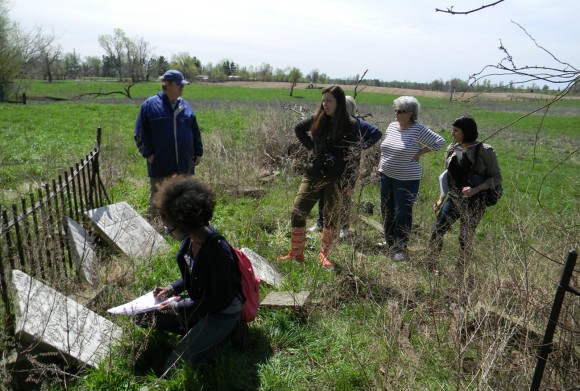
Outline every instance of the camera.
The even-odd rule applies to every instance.
[[[336,158],[333,154],[329,153],[325,153],[324,158],[324,163],[323,163],[325,167],[333,167],[336,163]]]

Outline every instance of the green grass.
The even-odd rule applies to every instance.
[[[318,234],[308,234],[305,265],[290,261],[275,263],[285,278],[281,290],[312,292],[313,303],[303,311],[263,308],[251,326],[248,346],[243,352],[225,348],[199,368],[182,367],[171,378],[159,380],[151,374],[151,364],[163,359],[175,339],[137,329],[127,320],[115,318],[126,334],[113,359],[97,369],[84,372],[78,381],[69,380],[66,388],[89,390],[122,389],[128,390],[237,389],[285,390],[436,389],[526,389],[536,357],[513,339],[506,349],[496,344],[508,333],[503,324],[487,314],[470,311],[479,300],[509,309],[519,316],[523,310],[533,322],[543,323],[544,304],[550,301],[561,266],[547,259],[560,259],[564,250],[578,245],[577,153],[570,156],[580,142],[577,127],[580,103],[564,102],[554,109],[569,112],[548,115],[538,136],[539,114],[504,130],[488,141],[496,150],[503,172],[505,193],[499,204],[488,210],[477,231],[475,257],[471,270],[476,286],[466,291],[451,276],[458,250],[456,225],[446,237],[439,278],[425,272],[421,263],[427,259],[426,243],[435,217],[431,208],[438,194],[437,177],[442,170],[443,152],[428,154],[423,158],[424,176],[414,214],[415,231],[412,238],[410,262],[394,263],[375,244],[383,235],[355,219],[351,224],[353,238],[338,243],[333,256],[335,271],[323,271],[316,262],[321,240]],[[315,109],[321,91],[298,91],[293,101],[286,91],[192,85],[186,88],[186,96],[197,112],[207,151],[196,175],[216,189],[219,201],[212,222],[235,247],[248,247],[270,260],[289,251],[289,214],[300,179],[285,163],[275,167],[282,173],[271,183],[263,186],[267,193],[260,198],[240,198],[230,191],[236,185],[257,185],[257,171],[265,167],[260,143],[278,135],[293,140],[292,128],[280,126],[281,102],[304,102]],[[75,102],[45,104],[32,101],[28,106],[0,105],[0,185],[3,205],[29,190],[27,186],[51,179],[93,148],[97,126],[103,126],[103,172],[112,202],[125,201],[144,213],[148,196],[145,166],[133,143],[133,127],[140,103],[121,100],[115,103]],[[109,293],[100,311],[148,289],[155,283],[169,283],[179,274],[173,260],[178,243],[172,241],[169,254],[127,267],[123,259],[107,260],[107,269],[119,279],[111,279]],[[421,121],[439,131],[450,141],[449,124],[459,114],[472,113],[478,121],[483,138],[519,117],[531,105],[506,101],[511,111],[485,110],[477,103],[459,103],[424,98],[422,102]],[[358,104],[383,123],[390,121],[393,96],[362,93]],[[378,220],[379,189],[376,181],[355,192],[354,202],[369,201],[376,205],[372,219]],[[72,95],[70,81],[51,91],[40,82],[34,82],[42,94]],[[158,83],[139,86],[144,97],[156,92]],[[464,363],[473,360],[480,371],[469,372]],[[261,297],[276,289],[262,284]],[[52,389],[65,389],[64,385],[52,384]]]

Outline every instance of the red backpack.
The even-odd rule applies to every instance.
[[[232,247],[232,248],[238,259],[238,266],[241,273],[241,277],[242,292],[245,299],[242,308],[242,320],[247,323],[248,323],[254,320],[257,314],[259,303],[259,290],[260,278],[255,275],[251,262],[247,256],[242,251]]]
[[[242,306],[242,320],[246,323],[253,321],[256,317],[259,305],[259,290],[260,278],[255,275],[251,262],[247,256],[242,251],[237,249],[230,245],[231,250],[232,249],[238,260],[238,267],[241,273],[241,281],[242,293],[245,299]],[[220,235],[216,234],[213,236],[219,240],[226,240]]]

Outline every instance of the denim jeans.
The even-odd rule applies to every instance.
[[[412,228],[412,209],[418,194],[420,180],[398,180],[387,176],[381,173],[380,178],[381,204],[381,210],[383,222],[385,242],[396,252],[405,252]]]
[[[458,218],[460,222],[459,240],[460,250],[458,267],[463,268],[471,257],[473,241],[476,229],[484,214],[486,208],[484,202],[483,194],[479,194],[469,198],[463,198],[459,196],[453,195],[448,196],[434,223],[429,244],[433,258],[437,258],[442,249],[443,243],[443,237]]]

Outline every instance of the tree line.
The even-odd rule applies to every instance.
[[[98,41],[105,54],[101,56],[87,56],[83,58],[76,51],[65,53],[53,34],[45,34],[41,27],[31,31],[24,31],[18,24],[9,19],[7,9],[7,0],[0,0],[0,101],[6,101],[10,94],[21,90],[18,86],[21,80],[33,78],[47,81],[86,78],[107,78],[134,83],[155,79],[169,69],[175,68],[180,70],[187,79],[214,82],[237,80],[288,82],[294,87],[299,82],[315,83],[356,84],[362,80],[359,74],[344,78],[332,78],[315,68],[306,74],[296,67],[274,68],[269,63],[263,63],[258,66],[243,66],[228,57],[216,63],[202,64],[200,59],[185,52],[177,53],[168,58],[153,53],[149,42],[139,37],[131,38],[120,28],[114,29],[113,34],[98,35]],[[423,83],[404,81],[384,81],[376,79],[365,79],[365,85],[449,92],[470,90],[477,92],[493,90],[503,92],[529,90],[536,92],[549,91],[548,85],[539,86],[534,83],[530,86],[518,85],[512,83],[493,85],[488,79],[474,84],[456,77],[447,81],[439,80]]]

